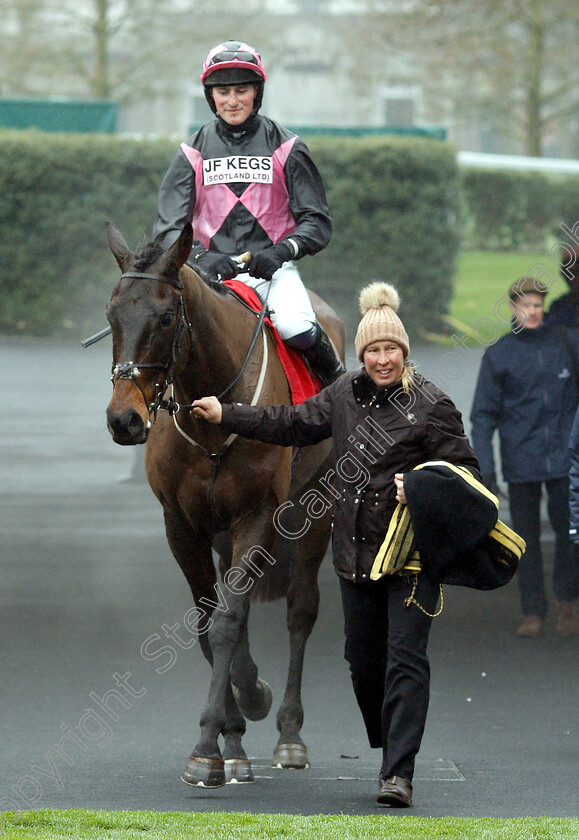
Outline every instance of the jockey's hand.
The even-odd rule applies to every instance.
[[[192,413],[197,417],[202,418],[214,424],[220,424],[222,417],[222,409],[221,404],[215,396],[211,396],[202,398],[193,402]]]
[[[250,276],[271,281],[274,274],[281,266],[285,262],[289,260],[293,255],[292,250],[288,244],[282,242],[260,251],[254,255],[249,263],[248,272]]]
[[[397,492],[396,495],[396,499],[399,503],[403,504],[407,504],[406,496],[404,489],[404,474],[395,474],[394,480],[396,487]]]
[[[235,277],[238,273],[239,267],[230,256],[211,251],[205,251],[195,260],[195,264],[200,268],[203,273],[212,279],[217,279],[219,275],[224,281]]]

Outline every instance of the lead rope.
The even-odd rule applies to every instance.
[[[404,600],[404,607],[410,607],[411,603],[415,605],[427,616],[433,618],[437,617],[442,613],[444,604],[443,593],[443,588],[442,584],[439,584],[440,594],[440,608],[436,613],[432,614],[426,611],[418,601],[414,598],[418,582],[418,574],[416,573],[412,575],[413,581],[412,590],[410,596]]]

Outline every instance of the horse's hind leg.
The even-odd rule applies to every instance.
[[[310,531],[298,542],[287,599],[287,621],[290,638],[290,660],[285,694],[277,715],[277,727],[280,734],[274,753],[273,767],[302,769],[310,766],[307,751],[300,734],[304,719],[301,691],[304,658],[306,645],[318,615],[319,591],[317,579],[319,567],[323,559],[329,540],[329,525],[326,517],[312,523]]]

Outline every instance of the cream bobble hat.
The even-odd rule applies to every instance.
[[[355,338],[355,347],[358,358],[362,362],[365,348],[373,342],[383,340],[396,342],[403,349],[404,359],[409,355],[409,339],[401,320],[397,314],[400,303],[400,298],[396,289],[391,285],[384,282],[376,281],[365,287],[361,292],[359,298],[359,306],[362,316]]]

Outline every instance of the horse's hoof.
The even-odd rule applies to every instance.
[[[181,777],[183,782],[189,785],[210,788],[220,787],[226,785],[226,777],[223,760],[210,758],[196,757],[190,756],[186,767]]]
[[[274,752],[272,766],[279,769],[308,769],[310,766],[305,745],[298,743],[285,743],[277,746]]]
[[[237,783],[251,783],[255,781],[250,761],[247,759],[226,759],[224,763],[226,784]]]
[[[272,705],[273,698],[271,689],[268,683],[264,680],[258,677],[257,682],[261,689],[262,696],[259,704],[251,704],[244,702],[242,694],[237,687],[233,686],[233,690],[234,696],[240,711],[247,720],[254,721],[259,721],[264,719],[268,715]]]

